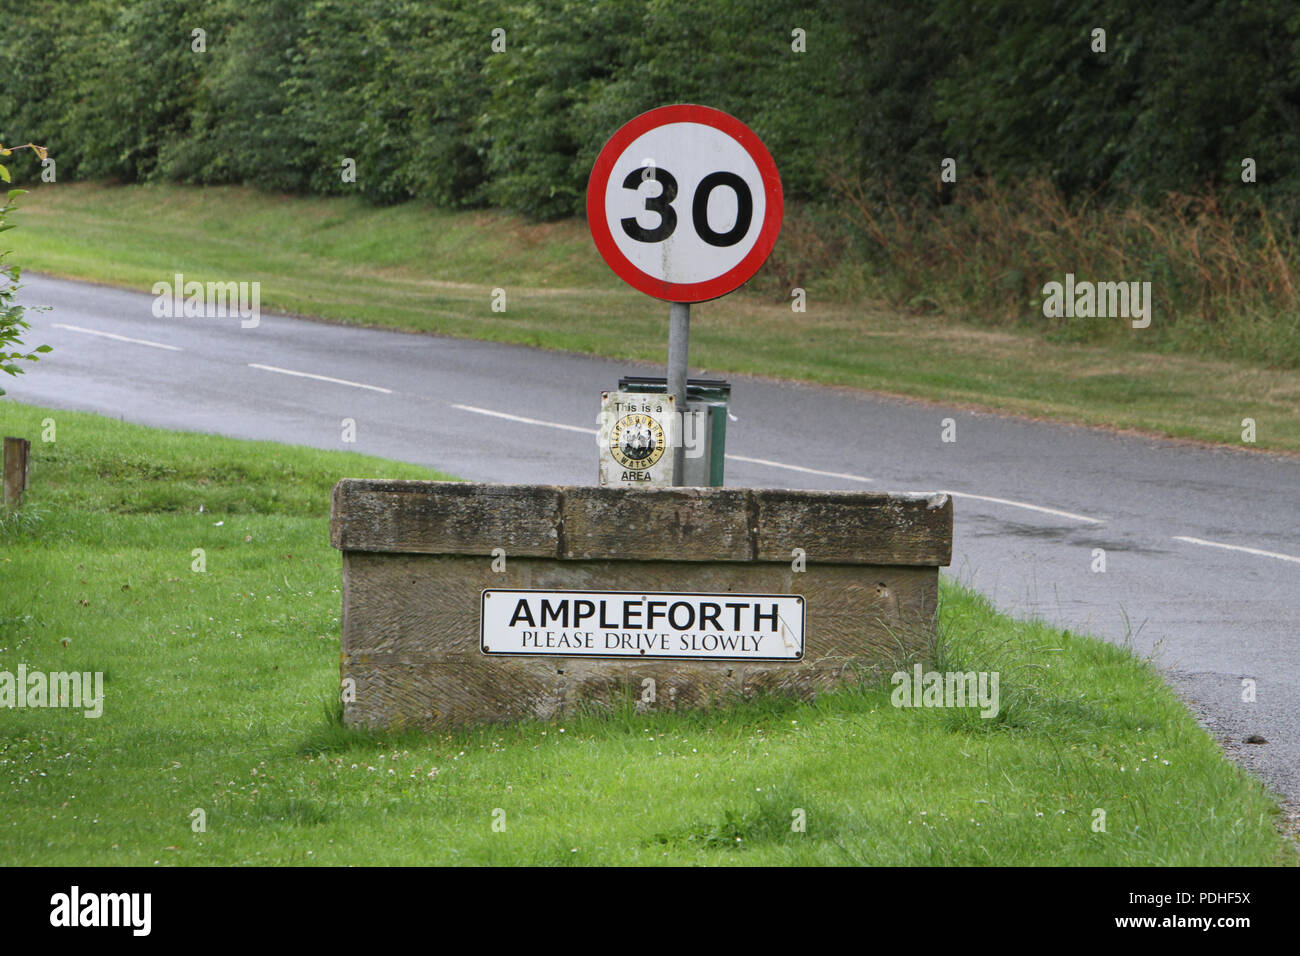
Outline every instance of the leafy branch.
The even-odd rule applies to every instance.
[[[51,351],[50,345],[41,345],[28,352],[23,346],[22,333],[31,327],[23,317],[26,309],[15,302],[21,271],[20,267],[4,262],[11,252],[0,250],[0,371],[12,376],[26,371],[17,362],[22,361],[38,361],[38,354]],[[17,225],[6,221],[7,216],[15,207],[14,199],[28,191],[21,189],[12,189],[7,191],[0,209],[0,233]],[[49,153],[44,147],[30,143],[23,146],[7,148],[0,144],[0,157],[7,157],[16,149],[31,148],[43,161]],[[0,162],[0,180],[11,182],[11,174],[4,164]],[[0,387],[0,396],[6,391]]]

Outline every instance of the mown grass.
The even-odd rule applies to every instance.
[[[1273,825],[1278,811],[1259,783],[1230,764],[1147,663],[1101,641],[999,616],[980,595],[945,582],[941,595],[941,669],[999,671],[1001,712],[987,721],[971,710],[895,709],[887,686],[846,690],[806,704],[767,697],[708,714],[638,713],[631,702],[617,712],[434,734],[376,735],[343,728],[337,703],[340,560],[327,543],[328,490],[340,476],[433,477],[426,469],[352,455],[143,428],[100,417],[0,401],[0,432],[33,438],[32,488],[26,508],[0,523],[0,670],[104,671],[104,714],[95,720],[65,709],[0,710],[0,859],[6,864],[935,864],[1264,865],[1292,858]],[[46,418],[56,421],[56,442],[39,441]],[[193,571],[194,548],[206,549],[206,571]],[[1106,813],[1105,833],[1092,829],[1098,808]]]
[[[633,360],[663,362],[666,348],[667,306],[625,287],[600,260],[582,222],[534,224],[494,211],[450,213],[416,203],[376,209],[354,200],[273,196],[242,188],[122,187],[58,183],[25,195],[5,244],[26,269],[141,289],[181,272],[191,279],[261,281],[261,306],[336,321],[577,351]],[[1026,328],[982,328],[935,313],[922,315],[847,295],[846,289],[876,287],[871,276],[800,278],[790,264],[807,258],[812,226],[794,213],[758,285],[693,309],[691,364],[715,372],[747,373],[855,387],[938,402],[1242,446],[1242,418],[1256,420],[1258,449],[1300,451],[1300,371],[1239,361],[1156,352],[1131,329],[1104,343],[1063,342]],[[807,312],[793,313],[786,278],[806,284]],[[506,292],[506,311],[492,312],[494,288]]]

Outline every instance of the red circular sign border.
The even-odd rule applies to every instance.
[[[702,302],[717,298],[737,289],[754,275],[769,256],[779,233],[783,216],[783,192],[775,161],[758,136],[744,124],[728,114],[714,108],[691,104],[678,104],[652,109],[630,120],[616,131],[599,153],[589,178],[586,204],[589,227],[598,250],[611,269],[626,282],[643,293],[671,302]],[[765,217],[757,241],[741,261],[721,276],[697,283],[674,283],[654,278],[633,264],[617,246],[605,218],[604,197],[612,167],[627,146],[641,135],[656,127],[681,122],[692,122],[718,129],[739,142],[756,164],[763,182],[765,197]]]

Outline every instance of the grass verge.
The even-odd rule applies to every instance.
[[[21,200],[17,229],[5,236],[24,269],[141,289],[181,271],[188,279],[260,281],[262,307],[337,321],[577,351],[626,359],[662,362],[666,346],[666,306],[625,287],[601,262],[581,221],[533,225],[497,212],[445,212],[417,203],[377,209],[349,199],[275,197],[244,188],[126,187],[61,184],[36,189]],[[937,316],[903,316],[894,310],[833,297],[834,286],[808,282],[806,313],[792,313],[789,292],[741,291],[693,310],[692,362],[706,370],[763,375],[860,388],[930,401],[990,408],[1004,412],[1241,446],[1242,418],[1255,419],[1258,449],[1300,452],[1300,370],[1141,350],[1131,341],[1091,344],[1053,341],[1029,331],[980,329]],[[506,291],[506,312],[492,312],[493,288]],[[781,242],[800,243],[801,230],[794,221]]]
[[[1001,712],[989,721],[972,710],[892,708],[888,686],[826,694],[812,705],[764,698],[712,715],[618,713],[428,735],[375,736],[342,728],[336,701],[340,563],[327,535],[328,490],[340,476],[433,477],[426,469],[356,455],[158,430],[0,400],[0,432],[33,438],[32,491],[26,508],[0,523],[0,671],[102,671],[106,676],[102,717],[64,709],[0,709],[0,858],[10,865],[219,864],[928,864],[1265,865],[1291,859],[1273,824],[1278,810],[1258,782],[1227,762],[1149,664],[1098,640],[1002,617],[975,593],[947,583],[941,591],[942,669],[999,671]],[[206,571],[194,571],[194,548],[205,550]],[[53,418],[56,442],[38,441]]]

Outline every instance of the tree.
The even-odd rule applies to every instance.
[[[22,333],[31,326],[23,318],[25,309],[14,301],[19,287],[20,267],[5,261],[10,251],[0,251],[0,371],[12,375],[21,374],[25,369],[18,365],[19,360],[38,361],[38,354],[52,351],[49,345],[40,345],[30,352],[23,351]],[[15,208],[14,199],[28,191],[20,189],[9,189],[0,208],[0,233],[17,225],[6,222],[7,214]],[[44,161],[48,152],[42,147],[29,143],[16,149],[30,148]],[[7,183],[11,181],[11,174],[6,166],[0,162],[0,179]],[[13,150],[0,145],[0,158],[12,155]],[[0,396],[6,391],[0,387]]]

